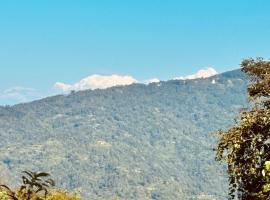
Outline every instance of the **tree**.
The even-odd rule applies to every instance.
[[[250,108],[241,112],[239,119],[236,122],[235,126],[225,131],[219,131],[218,133],[219,141],[217,146],[216,159],[219,161],[226,161],[228,169],[229,181],[229,199],[253,200],[262,199],[270,199],[270,62],[261,58],[255,59],[246,59],[241,63],[242,71],[246,73],[250,79],[250,83],[248,87],[248,92],[250,104]]]

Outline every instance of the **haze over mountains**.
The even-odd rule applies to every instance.
[[[40,99],[59,94],[66,94],[72,91],[75,91],[91,89],[104,89],[116,86],[120,86],[129,85],[136,83],[141,83],[145,84],[154,83],[160,82],[161,80],[157,78],[152,78],[144,80],[139,80],[132,76],[128,75],[115,74],[109,75],[104,75],[94,74],[86,77],[74,83],[66,83],[58,81],[53,84],[46,87],[42,89],[37,86],[41,83],[41,80],[37,83],[30,86],[26,87],[22,85],[10,87],[0,90],[0,105],[12,105],[29,102],[31,101]],[[217,74],[216,70],[210,67],[208,68],[202,69],[195,73],[190,75],[185,76],[181,76],[172,78],[174,80],[183,80],[209,77]]]
[[[226,199],[226,179],[223,167],[214,161],[215,154],[212,150],[216,140],[212,133],[221,128],[229,127],[241,108],[247,106],[246,93],[247,79],[240,69],[202,79],[161,81],[148,84],[133,84],[126,86],[118,86],[105,89],[88,90],[72,92],[68,95],[58,95],[29,103],[12,106],[0,107],[0,128],[1,142],[0,167],[4,170],[6,179],[12,179],[24,169],[49,171],[57,181],[58,185],[68,188],[81,191],[86,199],[192,199],[197,199],[204,196],[213,199]]]

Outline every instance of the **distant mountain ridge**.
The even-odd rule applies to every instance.
[[[207,78],[188,80],[172,80],[146,84],[134,84],[127,86],[118,86],[102,90],[89,90],[73,92],[68,95],[59,95],[28,103],[4,107],[0,107],[0,130],[1,140],[0,167],[11,180],[14,173],[17,177],[20,171],[27,169],[49,171],[57,179],[57,183],[66,188],[82,191],[83,196],[90,199],[195,199],[206,194],[209,198],[226,199],[226,179],[223,167],[214,161],[214,153],[212,149],[215,143],[216,139],[212,133],[221,128],[225,128],[233,124],[233,120],[238,114],[240,109],[247,106],[246,94],[247,78],[239,69]]]

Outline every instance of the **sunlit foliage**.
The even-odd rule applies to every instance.
[[[243,70],[250,78],[250,84],[248,87],[248,92],[251,105],[249,109],[242,112],[240,118],[235,126],[226,131],[220,131],[219,134],[220,139],[218,144],[217,153],[217,160],[223,160],[227,161],[229,178],[230,190],[229,195],[230,199],[239,199],[243,200],[256,199],[270,199],[270,105],[270,61],[264,60],[261,58],[256,59],[248,59],[243,61],[241,65]]]
[[[65,191],[61,190],[53,190],[55,183],[53,179],[49,178],[50,174],[45,172],[41,172],[23,171],[22,180],[21,186],[16,190],[12,190],[9,186],[5,185],[0,185],[0,200],[80,200],[80,197],[74,194],[71,194]]]

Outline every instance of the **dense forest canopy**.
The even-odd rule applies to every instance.
[[[102,199],[187,199],[206,198],[227,199],[227,182],[225,167],[215,162],[215,153],[211,150],[216,143],[216,138],[211,134],[220,128],[227,128],[233,124],[233,119],[238,115],[241,108],[247,107],[246,94],[247,80],[245,74],[238,70],[203,79],[189,80],[176,80],[145,85],[140,83],[124,87],[115,87],[104,90],[89,90],[51,97],[29,103],[16,105],[11,107],[0,107],[0,145],[1,149],[0,160],[0,165],[9,180],[18,179],[22,170],[41,171],[51,172],[58,186],[81,192],[85,198]]]

